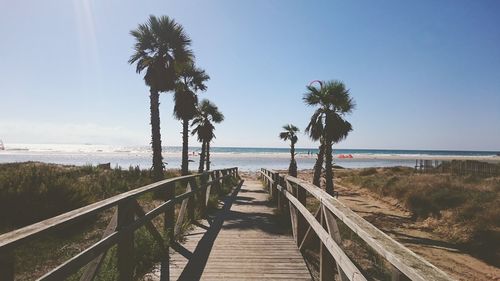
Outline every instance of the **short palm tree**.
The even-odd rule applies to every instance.
[[[290,176],[296,177],[297,175],[297,164],[295,158],[295,144],[296,144],[298,140],[297,133],[299,132],[299,128],[291,124],[288,124],[283,126],[284,131],[279,134],[280,139],[286,141],[290,140],[290,148],[291,158],[289,167],[288,171]]]
[[[325,189],[328,193],[333,195],[334,188],[333,179],[333,166],[332,168],[333,156],[332,145],[346,138],[349,132],[353,130],[350,123],[344,119],[345,115],[351,113],[355,106],[355,104],[343,82],[335,80],[332,81],[324,82],[320,88],[312,86],[307,87],[308,91],[304,96],[303,100],[308,105],[317,107],[306,130],[307,130],[313,139],[319,136],[324,150],[325,166],[325,175],[326,185]]]
[[[182,158],[181,167],[182,175],[187,175],[189,171],[188,162],[189,164],[188,155],[189,121],[194,118],[197,112],[197,107],[198,99],[196,93],[198,91],[205,91],[206,87],[205,82],[211,78],[205,73],[205,71],[195,67],[193,63],[188,63],[179,71],[179,78],[175,92],[174,99],[174,116],[179,120],[181,120],[183,129],[182,132],[183,143],[182,148]]]
[[[153,166],[153,176],[155,180],[161,180],[163,177],[163,165],[161,141],[160,126],[159,101],[159,92],[174,91],[177,78],[176,68],[192,60],[192,53],[189,48],[191,41],[183,29],[183,27],[167,16],[158,17],[151,16],[146,24],[140,24],[137,29],[131,31],[130,33],[135,39],[134,52],[129,61],[130,65],[136,63],[136,72],[140,73],[146,70],[144,78],[145,82],[150,88],[150,109],[152,134]]]
[[[199,103],[198,108],[197,114],[193,120],[191,126],[194,127],[192,134],[196,134],[198,139],[202,144],[202,150],[200,154],[199,171],[200,173],[204,171],[204,165],[206,165],[206,170],[210,170],[210,143],[215,137],[214,132],[215,128],[214,124],[222,122],[224,120],[224,116],[219,110],[217,106],[208,100],[204,99]]]

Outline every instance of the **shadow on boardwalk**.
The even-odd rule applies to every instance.
[[[236,189],[234,189],[232,193],[224,199],[222,209],[217,212],[212,218],[207,218],[210,226],[206,226],[200,223],[195,224],[199,227],[206,230],[206,231],[192,254],[187,255],[186,251],[190,252],[179,244],[174,249],[185,257],[189,259],[189,260],[178,279],[179,280],[184,280],[188,281],[201,279],[204,270],[214,243],[223,225],[225,220],[231,213],[230,209],[238,194],[244,181],[242,179]],[[182,248],[182,253],[178,250]]]
[[[223,207],[212,216],[196,224],[194,229],[186,235],[186,242],[172,247],[176,252],[172,254],[170,267],[171,271],[171,280],[246,280],[250,279],[261,280],[271,279],[292,280],[311,280],[311,276],[303,259],[287,229],[278,224],[274,214],[274,210],[267,200],[268,196],[259,182],[250,180],[239,184],[235,190],[223,200]]]

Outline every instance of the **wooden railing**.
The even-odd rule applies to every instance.
[[[370,276],[365,276],[343,249],[341,232],[337,223],[341,222],[369,246],[373,250],[390,264],[391,280],[408,280],[431,281],[452,280],[448,275],[402,245],[362,218],[336,199],[328,194],[323,190],[309,183],[291,176],[283,176],[273,170],[261,169],[262,180],[269,189],[270,196],[276,201],[279,209],[285,213],[288,205],[293,235],[298,247],[302,250],[315,233],[320,240],[319,255],[319,272],[320,280],[335,280],[335,275],[339,274],[340,280],[366,280]],[[314,216],[306,207],[307,193],[319,202],[319,207]]]
[[[75,222],[90,218],[97,213],[117,207],[111,220],[103,235],[102,239],[44,275],[37,280],[64,280],[86,266],[80,281],[91,281],[96,275],[106,253],[112,246],[117,245],[117,262],[118,280],[123,281],[133,280],[134,268],[133,260],[134,246],[134,231],[144,225],[148,231],[159,245],[161,250],[161,280],[169,280],[169,251],[161,232],[165,231],[168,240],[173,242],[173,238],[187,218],[193,220],[196,208],[203,214],[207,205],[211,189],[219,187],[223,179],[230,177],[238,178],[238,168],[231,168],[204,172],[206,173],[178,177],[164,180],[126,192],[98,202],[25,227],[5,234],[0,235],[0,281],[10,281],[15,279],[15,265],[14,252],[18,247],[47,233],[59,230]],[[163,195],[166,201],[146,213],[137,201],[138,196],[152,192]],[[164,213],[164,230],[158,230],[151,220]],[[186,191],[182,194],[175,196],[175,184],[182,184],[186,186]],[[176,203],[181,203],[177,219],[174,220]]]

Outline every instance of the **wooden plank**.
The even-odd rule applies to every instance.
[[[175,225],[174,230],[174,234],[176,237],[179,233],[181,229],[182,225],[184,221],[184,217],[185,217],[188,205],[189,198],[187,198],[182,201],[182,202],[177,219]],[[186,187],[186,193],[188,193],[191,191],[191,187],[189,183],[188,183]]]
[[[323,205],[379,254],[387,260],[412,280],[425,281],[425,280],[448,281],[452,280],[447,274],[411,251],[378,229],[355,213],[339,201],[315,186],[304,181],[287,175],[285,180],[299,184],[317,199],[321,201]]]
[[[312,229],[313,228],[309,225],[303,239],[300,244],[299,246],[299,250],[303,250],[303,249],[308,242],[312,239],[314,232]],[[315,213],[315,215],[314,215],[317,220],[320,221],[321,217],[322,213],[321,215],[322,210],[321,206],[320,206]]]
[[[206,212],[206,208],[208,200],[207,192],[206,191],[208,188],[207,184],[208,180],[208,175],[207,173],[203,173],[201,176],[200,181],[200,187],[201,189],[200,196],[198,204],[198,208],[199,208],[201,216],[204,217]]]
[[[354,265],[350,259],[325,230],[321,225],[315,218],[296,198],[283,188],[278,187],[281,191],[285,195],[289,202],[294,205],[297,209],[304,217],[311,226],[325,246],[326,248],[334,258],[349,278],[349,280],[367,280],[361,273],[359,269]]]
[[[302,214],[299,211],[296,216],[297,224],[297,246],[301,246],[300,245],[306,233],[308,225]],[[306,191],[299,185],[297,185],[295,191],[295,196],[300,203],[304,206],[306,206]]]
[[[117,261],[118,277],[118,281],[128,281],[133,279],[133,277],[135,266],[133,257],[134,257],[134,231],[129,231],[123,233],[120,237],[117,247]],[[124,229],[134,222],[134,200],[126,200],[128,201],[121,202],[118,206],[118,217],[117,228],[119,232]]]
[[[148,231],[153,237],[159,245],[161,250],[161,254],[163,254],[164,253],[166,249],[164,241],[162,236],[157,229],[153,224],[151,220],[147,220],[145,223],[145,226]],[[136,215],[140,218],[142,218],[146,215],[144,211],[140,205],[136,202],[134,202],[134,211]]]
[[[174,239],[174,234],[175,212],[175,205],[173,205],[165,209],[164,216],[164,230],[167,234],[169,241],[173,241]],[[165,201],[167,201],[171,200],[176,197],[175,196],[175,183],[169,183],[165,191]]]
[[[32,240],[49,231],[55,230],[70,224],[84,219],[101,211],[115,206],[124,200],[135,198],[147,192],[152,192],[166,187],[169,183],[173,183],[191,178],[198,177],[199,173],[193,175],[183,176],[160,181],[141,187],[132,190],[86,206],[34,224],[22,228],[0,235],[0,250],[9,247],[14,247],[23,241]]]
[[[94,244],[90,247],[86,249],[67,261],[60,265],[37,280],[42,281],[57,281],[64,280],[70,276],[75,273],[82,267],[99,255],[108,249],[113,245],[116,244],[120,235],[118,232],[114,232],[105,238]]]
[[[294,240],[298,243],[297,228],[297,209],[291,204],[289,204],[289,211],[292,229],[292,232]],[[291,194],[293,194],[294,191],[292,185],[287,182],[286,181],[286,185],[287,191]]]
[[[319,275],[320,281],[335,281],[335,273],[333,269],[336,264],[335,261],[322,241],[320,239],[320,252],[319,257],[320,255]],[[319,209],[320,217],[320,222],[323,227],[326,227],[326,223],[325,221],[323,209],[321,205]]]
[[[163,212],[168,208],[194,194],[194,191],[184,193],[164,203],[147,213],[142,217],[125,226],[118,231],[116,231],[78,254],[57,267],[37,280],[63,280],[75,273],[82,267],[87,264],[122,239],[121,237],[125,236],[125,237],[140,227],[151,221],[151,219],[157,216]]]
[[[312,279],[303,258],[291,236],[285,233],[274,221],[269,219],[273,214],[273,207],[260,203],[268,199],[267,193],[262,192],[264,185],[256,181],[248,180],[241,188],[244,193],[245,200],[235,200],[230,209],[220,212],[211,220],[209,229],[200,226],[191,231],[192,235],[186,235],[187,242],[183,245],[193,255],[188,259],[177,252],[173,254],[171,267],[172,279],[182,277],[178,280],[295,280],[308,281]],[[208,222],[202,221],[202,225],[209,225]],[[206,259],[200,258],[206,254]],[[204,253],[205,249],[210,253]],[[224,200],[225,204],[229,201]]]
[[[159,245],[160,249],[160,281],[168,281],[170,276],[169,267],[169,247],[164,243],[162,235],[158,231],[151,221],[152,220],[147,220],[145,225],[149,233],[152,235]],[[143,218],[146,215],[141,206],[135,201],[135,212],[139,218]]]
[[[94,279],[97,274],[100,267],[105,256],[107,252],[108,251],[105,251],[102,253],[91,262],[87,265],[86,269],[82,276],[81,275],[80,281],[90,281]],[[116,230],[117,224],[118,215],[118,211],[115,211],[103,234],[101,239],[104,238],[112,233]]]
[[[196,192],[195,193],[195,194],[189,198],[187,206],[187,218],[189,223],[193,221],[194,221],[195,216],[195,212],[197,200],[197,196]],[[198,189],[197,185],[196,180],[191,179],[188,183],[186,188],[186,192],[192,191],[196,191],[199,190]]]
[[[342,241],[338,225],[333,215],[322,205],[321,204],[321,208],[323,212],[323,217],[327,227],[328,232],[330,235],[339,246],[342,246]],[[345,281],[349,279],[348,278],[340,267],[338,263],[336,263],[337,271],[339,273],[341,281]]]

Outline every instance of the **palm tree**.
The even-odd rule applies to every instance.
[[[137,29],[131,31],[130,33],[136,40],[134,47],[134,53],[129,60],[130,65],[136,63],[136,72],[140,73],[145,70],[147,71],[144,77],[145,82],[150,88],[150,108],[152,136],[153,164],[153,176],[155,180],[162,180],[164,164],[163,166],[160,127],[159,100],[159,93],[174,90],[177,79],[176,69],[187,62],[192,60],[192,52],[189,48],[191,41],[184,31],[183,27],[167,16],[156,17],[151,15],[147,23],[138,25]]]
[[[323,167],[325,148],[324,142],[322,136],[324,129],[323,120],[317,112],[315,112],[312,117],[308,125],[305,130],[306,133],[308,133],[310,138],[314,141],[320,141],[319,151],[317,155],[317,159],[315,165],[314,164],[313,184],[320,187],[320,182],[321,174]]]
[[[297,133],[298,131],[299,133],[299,128],[291,124],[288,124],[283,126],[284,131],[279,134],[280,139],[286,141],[290,140],[290,147],[291,158],[289,168],[289,175],[296,177],[297,175],[297,164],[295,158],[295,145],[298,140]]]
[[[334,188],[333,181],[333,174],[332,163],[333,159],[332,150],[332,145],[346,138],[349,132],[353,130],[350,123],[344,119],[345,115],[351,113],[355,106],[355,104],[343,82],[335,80],[332,81],[324,82],[322,87],[318,88],[311,86],[307,87],[308,91],[304,96],[303,100],[308,105],[318,107],[312,116],[307,131],[315,137],[319,136],[324,149],[326,186],[325,189],[328,193],[333,195]]]
[[[210,143],[215,137],[214,131],[215,129],[214,123],[219,123],[224,120],[224,116],[219,110],[217,106],[208,100],[204,99],[199,103],[197,114],[193,120],[191,126],[195,127],[192,132],[192,135],[197,134],[198,139],[202,144],[202,150],[200,155],[200,159],[199,168],[198,172],[203,172],[204,168],[204,164],[206,164],[206,170],[210,170]]]
[[[194,118],[197,112],[197,107],[198,99],[196,93],[198,91],[205,91],[206,87],[205,82],[211,78],[205,73],[205,71],[195,67],[192,62],[185,65],[179,73],[179,78],[174,97],[174,117],[182,121],[183,130],[182,131],[183,140],[182,153],[182,162],[181,167],[182,175],[187,175],[189,171],[188,164],[189,163],[188,156],[189,121]]]

